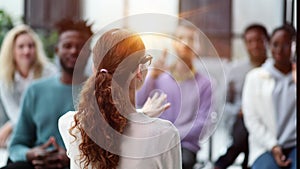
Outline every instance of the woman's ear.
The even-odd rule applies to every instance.
[[[139,65],[137,69],[136,78],[140,81],[144,80],[143,79],[143,76],[140,65]]]

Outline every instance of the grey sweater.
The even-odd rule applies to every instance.
[[[274,60],[268,60],[263,66],[271,75],[275,79],[275,84],[273,92],[273,98],[275,109],[275,113],[277,128],[277,135],[278,143],[284,148],[288,148],[296,146],[296,105],[295,88],[296,90],[295,84],[292,79],[292,73],[284,74],[274,67]]]

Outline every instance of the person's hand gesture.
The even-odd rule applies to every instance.
[[[156,62],[153,63],[153,68],[151,72],[151,77],[154,79],[158,78],[161,74],[162,73],[167,70],[168,70],[168,68],[166,64],[167,53],[167,49],[164,49],[161,57],[158,58]]]
[[[290,165],[291,161],[289,158],[288,160],[284,154],[283,155],[282,149],[281,147],[277,145],[278,146],[274,146],[272,149],[272,153],[275,160],[278,165],[278,166],[282,167],[286,167],[286,166]]]
[[[169,103],[165,103],[166,101],[167,95],[163,93],[159,94],[157,91],[152,97],[148,97],[148,98],[143,107],[141,110],[141,112],[146,114],[147,115],[151,117],[155,117],[159,116],[162,112],[169,108],[172,105]]]

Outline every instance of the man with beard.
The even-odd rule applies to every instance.
[[[55,51],[60,60],[62,70],[59,75],[41,80],[34,83],[29,87],[24,96],[21,108],[21,115],[12,137],[12,141],[9,150],[9,156],[11,163],[6,166],[7,169],[14,168],[36,168],[69,168],[69,162],[63,142],[58,130],[58,118],[67,112],[74,110],[74,106],[72,96],[72,83],[77,88],[79,88],[86,78],[83,71],[87,62],[88,56],[78,58],[80,51],[85,43],[92,34],[91,27],[87,25],[85,21],[79,21],[63,20],[57,24],[59,37]],[[76,62],[76,69],[80,69],[75,75],[74,71],[75,67]]]
[[[248,57],[244,60],[240,61],[233,65],[229,71],[227,79],[228,83],[227,94],[227,98],[224,111],[227,117],[231,117],[229,121],[232,138],[232,144],[228,148],[225,154],[219,157],[215,163],[215,169],[225,169],[234,163],[236,159],[240,153],[244,153],[244,159],[241,165],[243,169],[248,169],[248,156],[249,152],[248,141],[248,132],[245,126],[244,121],[243,113],[241,108],[242,100],[242,92],[245,78],[248,72],[254,68],[259,67],[264,63],[267,58],[267,47],[269,39],[268,33],[266,29],[263,25],[257,24],[250,24],[245,30],[243,36],[246,48],[248,52]]]

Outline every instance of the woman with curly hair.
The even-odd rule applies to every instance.
[[[157,118],[151,118],[142,113],[137,112],[135,106],[135,92],[143,84],[147,71],[147,66],[151,61],[152,57],[145,54],[145,47],[143,42],[139,35],[126,29],[113,29],[100,36],[93,49],[94,74],[87,81],[82,90],[77,112],[69,112],[60,118],[59,123],[59,128],[67,150],[71,163],[71,168],[124,169],[142,168],[147,169],[161,168],[166,169],[174,169],[181,168],[181,159],[180,138],[177,130],[171,122]]]
[[[13,127],[16,123],[20,113],[19,112],[21,100],[21,96],[27,88],[33,81],[42,77],[50,76],[57,72],[56,67],[48,61],[44,51],[42,43],[38,36],[29,26],[25,25],[19,25],[10,30],[6,35],[4,39],[1,47],[0,56],[0,65],[1,69],[0,74],[0,101],[3,104],[4,112],[0,112],[0,113],[4,113],[8,116],[8,121],[2,126],[0,126],[0,147],[7,147],[7,141],[13,129]]]

